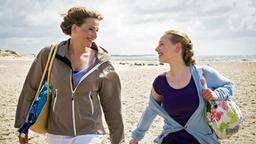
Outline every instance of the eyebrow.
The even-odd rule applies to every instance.
[[[97,29],[95,30],[99,30],[99,27],[91,25],[89,25],[90,29],[91,27]]]
[[[89,27],[98,28],[97,26],[89,25]]]

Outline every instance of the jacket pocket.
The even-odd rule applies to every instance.
[[[93,101],[94,97],[93,96],[93,92],[91,92],[89,93],[89,97],[91,108],[91,113],[93,116],[94,112],[94,105]]]
[[[58,89],[55,89],[55,91],[53,103],[52,111],[54,112],[55,110],[55,108],[58,96]]]

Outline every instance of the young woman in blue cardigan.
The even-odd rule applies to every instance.
[[[132,133],[132,138],[128,144],[138,144],[148,130],[152,122],[157,115],[161,116],[164,120],[164,124],[162,132],[155,140],[154,142],[160,144],[182,144],[186,143],[195,144],[201,143],[202,144],[216,144],[220,143],[215,134],[209,125],[205,114],[206,110],[206,101],[221,99],[225,99],[233,95],[233,85],[231,81],[223,76],[211,67],[206,66],[202,67],[203,73],[208,86],[208,88],[203,89],[202,85],[206,82],[201,80],[198,71],[198,67],[195,66],[195,61],[193,58],[193,46],[191,41],[185,33],[174,30],[169,30],[162,36],[156,49],[159,56],[160,63],[166,63],[170,65],[170,70],[159,75],[154,80],[149,102],[136,128]]]

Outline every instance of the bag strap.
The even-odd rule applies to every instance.
[[[46,64],[44,68],[43,74],[42,74],[40,82],[33,102],[34,104],[34,101],[38,98],[39,94],[40,91],[44,81],[45,76],[49,68],[49,65],[52,65],[53,60],[55,56],[53,55],[56,54],[57,48],[58,47],[54,44],[53,43],[50,47],[50,52],[49,52]],[[49,77],[49,76],[50,75],[48,71],[48,76]],[[47,79],[47,80],[48,82],[49,78]]]
[[[39,95],[39,93],[43,84],[46,73],[48,70],[52,57],[54,57],[53,54],[54,50],[57,51],[55,47],[57,47],[57,46],[52,44],[50,47],[50,52],[49,52],[45,67],[44,66],[43,74],[42,74],[40,82],[38,87],[37,90],[35,97],[33,100],[33,101],[30,107],[29,111],[31,111],[33,103],[38,99]],[[26,120],[28,120],[29,116],[30,115],[27,115]],[[48,88],[49,90],[49,87]]]
[[[48,87],[47,88],[48,90],[47,93],[49,97],[50,92],[49,88],[50,90],[50,85],[49,81],[50,83],[51,73],[53,62],[55,58],[55,56],[57,52],[58,45],[56,45],[54,46],[53,47],[54,50],[52,55],[51,58],[48,69],[47,77]]]

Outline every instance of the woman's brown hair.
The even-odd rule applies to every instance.
[[[171,35],[169,39],[170,39],[171,42],[175,44],[177,43],[181,43],[182,47],[182,56],[184,61],[187,66],[192,65],[190,64],[195,64],[196,62],[193,56],[194,56],[193,45],[191,41],[187,35],[187,34],[184,33],[176,30],[169,30],[168,32],[167,30],[165,34],[169,34]]]
[[[94,10],[84,7],[73,7],[68,10],[67,14],[64,14],[64,17],[62,23],[60,25],[61,28],[64,33],[68,35],[71,35],[71,28],[73,24],[77,24],[75,25],[80,26],[85,22],[86,18],[94,18],[100,20],[104,19],[103,18],[103,16],[98,12]]]

